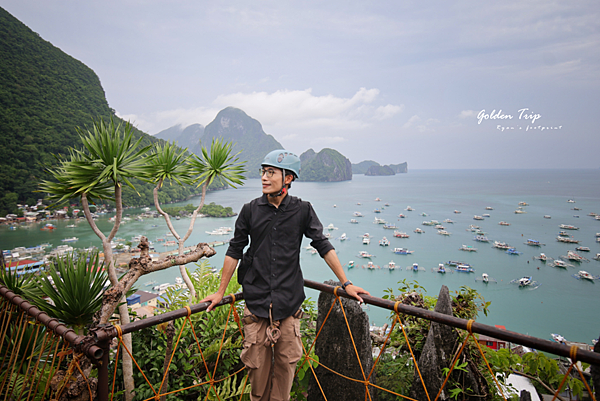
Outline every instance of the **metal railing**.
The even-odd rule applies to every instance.
[[[98,367],[98,400],[105,401],[109,400],[109,365],[110,345],[113,339],[123,334],[136,332],[142,329],[205,311],[210,303],[202,303],[133,322],[116,328],[112,325],[104,325],[92,328],[87,336],[81,336],[55,319],[49,317],[45,312],[41,311],[28,301],[22,298],[5,287],[0,286],[0,296],[63,339],[77,352],[85,353]],[[372,296],[361,295],[366,304],[439,323],[456,328],[533,348],[537,350],[595,365],[600,367],[600,354],[588,351],[519,333],[501,329],[487,325],[428,310],[395,302]],[[305,279],[305,287],[347,298],[353,299],[341,288]],[[226,305],[242,300],[244,294],[238,293],[223,298],[218,306]]]

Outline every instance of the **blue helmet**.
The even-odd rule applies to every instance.
[[[301,162],[299,157],[295,154],[282,149],[278,149],[280,150],[275,150],[268,153],[261,164],[261,166],[270,166],[291,171],[294,175],[298,179],[301,168]]]

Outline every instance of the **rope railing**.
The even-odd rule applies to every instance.
[[[304,359],[299,362],[297,373],[307,362],[324,398],[326,399],[323,389],[313,366],[315,362],[324,369],[351,381],[362,383],[365,389],[365,400],[371,400],[370,387],[411,400],[413,399],[371,383],[375,368],[389,341],[394,328],[399,324],[413,359],[415,366],[426,393],[428,401],[437,401],[440,396],[468,341],[472,339],[495,381],[495,376],[477,339],[473,334],[477,333],[518,344],[572,359],[569,372],[575,367],[583,379],[583,375],[576,363],[578,361],[600,366],[600,354],[505,330],[468,320],[367,295],[362,296],[365,303],[395,312],[393,323],[382,348],[370,371],[364,371],[340,297],[353,299],[342,288],[307,280],[304,286],[323,292],[333,294],[335,298],[309,349],[304,348]],[[99,365],[98,399],[108,401],[110,393],[114,393],[115,376],[121,348],[130,354],[138,369],[152,390],[154,395],[146,400],[157,400],[163,396],[202,386],[209,386],[207,392],[220,399],[215,386],[228,379],[241,373],[246,368],[241,368],[225,377],[215,378],[228,324],[225,327],[212,373],[208,366],[190,316],[206,310],[210,303],[200,303],[120,326],[105,325],[94,328],[87,337],[80,336],[56,320],[49,317],[27,301],[0,285],[0,295],[6,303],[12,303],[12,311],[18,309],[49,329],[56,338],[60,338],[73,349],[85,354]],[[198,380],[193,386],[162,392],[166,377],[161,378],[160,383],[152,384],[144,374],[143,368],[138,365],[132,352],[122,344],[122,335],[175,320],[180,318],[184,319],[167,366],[168,371],[174,355],[185,327],[190,327],[207,373],[208,380]],[[432,394],[425,385],[402,321],[401,315],[412,316],[467,331],[464,341],[453,358],[453,362],[441,388]],[[316,360],[310,356],[322,328],[325,324],[336,302],[340,305],[361,371],[360,378],[350,378]],[[227,321],[231,320],[232,316],[243,338],[243,333],[239,317],[234,304],[243,299],[243,294],[239,293],[224,297],[218,306],[229,305],[230,309]],[[113,387],[109,394],[109,376],[108,372],[110,344],[115,337],[118,341],[117,353],[114,357]],[[5,312],[0,322],[0,340],[4,341],[6,330],[5,324],[7,320]],[[77,363],[79,356],[74,356],[67,373],[77,370],[83,375],[81,368]],[[566,375],[555,395],[559,393],[566,380]],[[591,396],[595,399],[585,380],[583,380]],[[61,360],[66,353],[58,353]],[[247,374],[242,387],[246,387]],[[496,382],[498,388],[502,393],[502,387]],[[245,394],[243,390],[239,399]]]

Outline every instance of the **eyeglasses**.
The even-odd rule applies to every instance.
[[[259,171],[260,177],[261,177],[266,174],[268,178],[272,178],[275,173],[275,170],[273,169],[268,169],[260,168]]]

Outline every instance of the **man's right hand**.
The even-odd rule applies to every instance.
[[[219,302],[223,299],[223,295],[219,293],[215,293],[206,297],[200,301],[200,303],[207,302],[211,302],[211,304],[207,307],[206,311],[209,312],[214,309]]]

